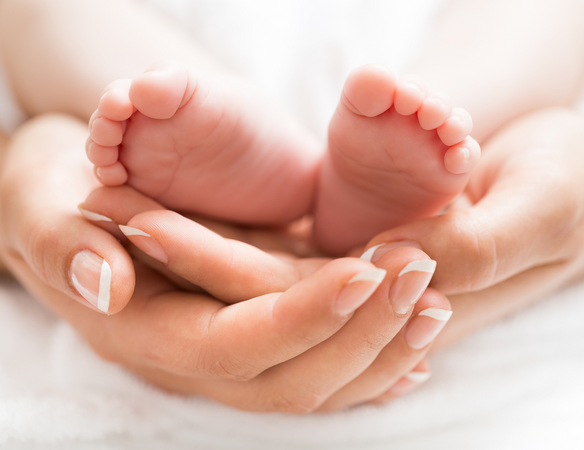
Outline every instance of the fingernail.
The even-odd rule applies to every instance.
[[[417,350],[425,347],[433,341],[446,324],[452,315],[452,311],[435,308],[429,308],[422,311],[408,323],[405,334],[405,339],[410,347]]]
[[[421,249],[420,245],[413,241],[397,241],[399,242],[386,243],[377,245],[369,248],[359,258],[374,263],[380,259],[384,254],[396,248],[401,247],[413,247]]]
[[[72,261],[70,270],[72,283],[81,296],[91,304],[106,314],[109,309],[112,272],[108,262],[90,250],[83,250],[75,255]]]
[[[335,301],[335,307],[338,314],[342,316],[348,315],[354,311],[366,301],[373,293],[384,279],[387,273],[385,270],[376,268],[365,271],[357,274],[347,281],[344,287],[338,295]]]
[[[428,371],[424,372],[419,372],[413,371],[403,377],[386,392],[396,396],[401,396],[406,394],[410,392],[416,388],[421,384],[426,381],[430,378],[432,374]]]
[[[168,263],[168,256],[160,243],[158,242],[147,233],[139,229],[123,225],[119,225],[120,230],[141,250],[153,258],[164,263]]]
[[[406,314],[418,300],[428,285],[436,268],[436,262],[432,260],[417,260],[409,263],[401,270],[391,288],[389,293],[389,297],[395,312],[399,314]]]
[[[106,216],[90,211],[87,210],[82,207],[81,203],[78,207],[79,212],[87,219],[91,221],[101,221],[112,222],[114,221],[110,218]]]
[[[405,378],[412,382],[417,383],[421,383],[426,381],[432,376],[431,372],[419,372],[413,371],[411,372],[405,376]]]

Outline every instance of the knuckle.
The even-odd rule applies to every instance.
[[[262,370],[257,367],[250,361],[234,356],[233,353],[222,348],[219,350],[213,330],[213,326],[214,316],[212,315],[204,326],[203,334],[204,338],[199,342],[193,343],[189,341],[185,347],[189,356],[186,360],[189,367],[194,369],[196,373],[214,378],[238,381],[249,381],[256,377]]]
[[[52,270],[55,266],[48,260],[49,255],[53,255],[56,250],[62,247],[61,243],[61,239],[54,226],[47,224],[32,223],[24,227],[27,238],[26,238],[23,250],[24,256],[37,276],[46,282],[50,282]]]
[[[376,330],[367,333],[363,336],[362,341],[363,346],[369,351],[378,351],[385,347],[391,340],[394,334],[392,330],[386,329]]]
[[[198,363],[194,363],[198,368],[197,372],[216,378],[244,382],[249,381],[256,377],[259,373],[259,371],[242,361],[225,358],[226,359],[219,359],[210,354],[200,354],[198,358]]]
[[[325,400],[324,396],[314,392],[301,393],[281,392],[277,392],[268,402],[268,410],[272,412],[299,414],[306,414],[314,412]]]
[[[475,291],[488,286],[494,282],[498,268],[498,260],[497,241],[487,225],[479,220],[455,220],[455,231],[457,238],[457,243],[456,248],[459,255],[452,259],[452,262],[456,261],[457,268],[442,267],[441,269],[456,272],[457,276],[456,283],[465,291]]]

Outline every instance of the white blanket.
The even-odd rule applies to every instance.
[[[432,357],[433,377],[417,391],[384,407],[361,407],[341,413],[297,417],[277,414],[252,414],[241,412],[198,398],[187,399],[165,394],[145,384],[116,366],[99,359],[67,324],[51,316],[15,284],[3,282],[0,292],[0,447],[10,448],[75,449],[243,449],[258,450],[289,449],[446,449],[533,449],[583,449],[584,443],[584,285],[571,288]]]
[[[584,449],[584,285],[575,286],[432,357],[433,377],[419,390],[384,407],[359,407],[342,413],[296,417],[276,414],[245,414],[202,399],[171,396],[152,388],[118,367],[98,359],[67,324],[52,317],[14,283],[0,280],[0,447],[58,449],[320,449]],[[157,5],[183,25],[230,67],[246,76],[290,108],[307,125],[323,137],[347,71],[364,62],[383,62],[400,73],[422,39],[437,2],[433,0],[339,1],[300,1],[156,0]]]

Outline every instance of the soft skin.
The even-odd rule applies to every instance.
[[[536,163],[531,148],[511,155],[526,136],[517,136],[517,129],[530,135],[532,127],[512,125],[502,136],[515,136],[485,160],[469,190],[470,203],[479,200],[472,209],[405,226],[373,240],[370,245],[405,239],[418,241],[424,251],[439,262],[434,284],[447,292],[460,292],[451,298],[456,313],[442,335],[442,346],[485,324],[520,308],[556,288],[580,277],[582,268],[581,183],[581,118],[565,111],[547,111],[535,123],[533,117],[524,122],[552,132],[551,151],[540,155],[549,164],[540,166],[537,178],[524,168]],[[21,130],[12,141],[10,170],[4,170],[0,184],[2,254],[13,271],[30,290],[78,329],[88,330],[84,337],[102,354],[139,373],[151,365],[136,348],[128,348],[126,354],[112,356],[127,323],[120,319],[119,326],[74,300],[83,301],[69,282],[70,261],[80,249],[91,248],[110,262],[114,274],[111,312],[120,311],[131,298],[134,276],[132,262],[118,241],[76,213],[76,205],[94,188],[82,150],[86,132],[78,123],[62,117],[46,117]],[[30,115],[60,110],[87,120],[98,101],[102,88],[113,79],[137,75],[154,60],[173,57],[214,70],[195,45],[148,13],[134,10],[131,3],[117,2],[117,14],[112,14],[105,52],[94,35],[101,34],[100,20],[90,26],[85,19],[104,17],[115,2],[46,2],[39,0],[5,0],[0,3],[0,37],[4,59],[20,103]],[[457,24],[467,24],[475,43],[480,42],[487,51],[494,42],[484,38],[491,30],[525,37],[525,17],[516,5],[533,7],[533,2],[516,1],[509,5],[509,14],[485,15],[478,6],[489,9],[492,2],[456,2],[471,9],[462,22],[452,8],[443,14],[435,39],[428,41],[427,48],[412,69],[449,94],[473,115],[479,139],[484,139],[510,120],[538,107],[570,104],[581,84],[583,43],[581,2],[537,2],[536,25],[527,27],[541,36],[542,24],[564,23],[544,45],[528,38],[496,42],[500,51],[475,52],[461,42]],[[500,60],[498,55],[535,54],[539,63],[514,75],[513,57]],[[522,89],[493,89],[486,68],[495,66],[506,73],[496,77]],[[162,279],[138,278],[136,296],[149,289],[149,282],[173,291],[175,286]],[[386,378],[396,379],[410,371],[419,354],[394,373]],[[169,355],[182,344],[175,334],[165,336],[169,343]],[[167,27],[162,41],[149,32],[150,25]],[[100,71],[83,71],[91,65],[78,63],[91,55]],[[319,402],[297,402],[296,410],[316,408]],[[168,388],[171,378],[149,376],[151,380]],[[440,58],[434,49],[451,49],[453,56]],[[421,231],[440,236],[437,244],[425,239]],[[137,301],[127,314],[141,311],[140,305],[153,303]],[[486,230],[487,239],[475,240],[473,232]],[[87,45],[66,46],[72,36]],[[523,214],[515,214],[506,204],[518,205]],[[447,31],[454,30],[458,40],[453,42]],[[147,324],[153,313],[146,311],[143,324]],[[139,21],[125,20],[139,12]],[[343,404],[364,401],[361,396]],[[489,18],[481,28],[477,26],[482,18]],[[487,62],[485,55],[496,58],[492,64]],[[68,8],[68,15],[60,14],[60,8]],[[113,56],[119,64],[106,64]],[[561,13],[567,14],[567,22],[562,22]],[[253,408],[243,402],[235,406]],[[456,248],[455,258],[447,251]],[[435,75],[441,66],[445,74]],[[72,149],[79,153],[70,159]],[[551,73],[539,69],[552,67]],[[34,155],[30,161],[22,155]]]

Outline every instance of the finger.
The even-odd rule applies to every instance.
[[[387,272],[387,276],[380,286],[364,305],[357,310],[349,322],[330,338],[293,359],[267,370],[243,386],[227,384],[207,387],[214,397],[225,403],[245,404],[246,408],[264,411],[310,412],[316,410],[336,391],[354,379],[366,369],[403,326],[412,311],[413,306],[425,289],[432,273],[419,271],[407,272],[408,268],[419,266],[420,260],[428,265],[432,263],[423,252],[412,248],[399,248],[384,257],[380,264]]]
[[[171,211],[148,211],[131,218],[127,226],[120,227],[133,244],[155,259],[163,263],[170,270],[191,282],[200,286],[215,297],[227,302],[232,302],[273,292],[282,292],[300,279],[293,266],[250,245],[237,241],[224,238],[191,220]]]
[[[391,391],[394,396],[419,382],[426,375],[415,374],[408,379],[408,376],[426,355],[432,343],[449,319],[451,314],[450,305],[446,297],[432,289],[427,289],[416,305],[410,321],[382,351],[373,363],[358,377],[338,391],[318,409],[323,411],[343,409],[355,405],[373,400],[383,395],[397,383],[401,383]]]
[[[87,218],[110,228],[113,223],[122,224],[121,230],[127,234],[130,241],[169,271],[206,290],[217,298],[227,302],[241,301],[271,292],[282,292],[299,280],[300,273],[292,265],[247,244],[234,240],[224,238],[197,223],[174,212],[168,211],[152,200],[128,187],[104,188],[91,194],[80,208]]]
[[[323,256],[309,244],[312,221],[305,218],[294,223],[288,228],[267,229],[239,227],[190,214],[184,215],[225,238],[245,242],[263,250],[276,254],[281,258],[285,254],[307,257]],[[131,218],[145,211],[162,210],[167,209],[150,198],[145,196],[129,186],[101,187],[94,190],[80,206],[80,211],[97,226],[104,228],[123,242],[128,241],[118,227],[119,224],[126,225]],[[159,270],[163,267],[159,264],[153,267]],[[153,262],[148,259],[147,263]]]
[[[384,271],[357,259],[344,259],[332,262],[311,276],[301,281],[284,293],[271,294],[228,306],[206,295],[171,291],[152,294],[151,280],[142,281],[139,273],[136,295],[132,303],[117,320],[121,324],[125,316],[132,316],[130,330],[118,329],[117,334],[123,340],[116,345],[123,348],[123,354],[144,355],[141,365],[154,367],[175,375],[220,379],[248,380],[269,368],[295,357],[334,334],[350,317],[353,311],[366,301],[385,275]]]
[[[109,234],[85,221],[75,210],[76,197],[90,191],[94,182],[87,175],[90,169],[83,157],[83,147],[86,137],[84,127],[74,120],[58,116],[45,116],[28,124],[15,135],[5,163],[5,171],[0,188],[2,192],[1,199],[2,217],[11,219],[2,222],[2,235],[4,251],[9,254],[7,258],[23,260],[43,282],[89,307],[103,313],[114,314],[120,311],[130,299],[134,284],[133,268],[130,258],[121,245]],[[54,175],[58,173],[67,174],[67,183]]]
[[[485,156],[471,180],[468,193],[474,205],[463,211],[454,211],[441,216],[408,224],[378,235],[367,246],[374,262],[385,250],[384,244],[402,241],[413,241],[440,264],[431,285],[445,294],[475,291],[488,287],[533,267],[575,257],[575,249],[580,248],[582,234],[572,232],[584,222],[582,207],[584,196],[578,172],[584,169],[584,159],[574,138],[575,133],[584,139],[584,124],[581,118],[567,113],[561,115],[561,121],[546,114],[532,116],[510,128],[486,145]]]
[[[367,403],[373,404],[384,404],[396,398],[404,395],[416,389],[431,377],[430,365],[426,359],[422,359],[422,361],[415,366],[410,372],[401,378],[389,389],[378,397]]]

